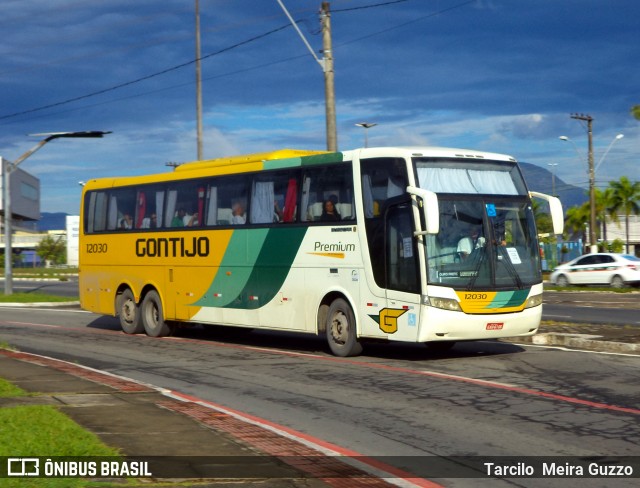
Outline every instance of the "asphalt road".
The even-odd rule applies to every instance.
[[[72,310],[4,309],[0,321],[0,340],[23,350],[75,362],[191,395],[265,419],[368,456],[403,456],[399,462],[410,462],[410,456],[478,456],[484,460],[496,456],[516,456],[526,461],[527,456],[640,456],[640,423],[638,370],[640,358],[636,356],[608,355],[488,341],[460,344],[446,355],[432,355],[419,345],[370,344],[361,357],[344,359],[331,357],[323,340],[307,336],[278,333],[236,333],[227,329],[184,329],[176,337],[160,339],[122,334],[115,319]],[[574,479],[555,485],[548,480],[514,479],[501,486],[604,486],[602,480]],[[479,479],[446,480],[445,486],[482,486]],[[627,480],[607,481],[606,486],[634,486]],[[495,480],[485,486],[500,486]]]
[[[70,277],[67,281],[51,280],[34,280],[14,279],[12,283],[13,291],[23,293],[36,292],[65,297],[79,297],[78,285],[78,281],[77,277]],[[0,280],[0,285],[4,292],[4,279]]]
[[[607,292],[593,292],[586,289],[573,292],[562,291],[562,292],[544,291],[543,320],[562,322],[640,326],[640,292],[623,293]]]
[[[564,292],[545,291],[543,313],[543,320],[562,322],[625,325],[640,325],[640,292],[633,293],[593,292],[585,289],[574,292]],[[32,292],[36,291],[59,296],[78,297],[78,283],[76,277],[72,277],[69,281],[32,281],[14,280],[13,287],[15,292]]]

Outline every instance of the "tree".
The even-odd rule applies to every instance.
[[[611,210],[613,190],[609,187],[603,191],[598,189],[595,190],[596,213],[598,221],[602,224],[602,232],[601,236],[603,241],[607,242],[607,217],[611,218],[613,222],[618,222],[617,212]]]
[[[586,242],[586,228],[590,213],[588,201],[581,206],[574,206],[568,209],[565,214],[565,228],[567,232],[570,231],[573,233],[579,233],[584,242]]]
[[[616,214],[620,213],[624,213],[625,217],[626,237],[626,252],[629,253],[629,214],[640,214],[640,182],[636,182],[632,183],[625,175],[617,181],[611,181],[609,185],[612,191],[611,198],[611,211]]]
[[[46,261],[50,261],[56,264],[64,263],[66,259],[66,242],[63,237],[54,238],[53,236],[47,236],[42,239],[36,248],[36,252],[41,259]]]

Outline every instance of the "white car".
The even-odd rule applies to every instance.
[[[558,266],[550,275],[550,281],[558,286],[599,284],[610,285],[617,288],[627,285],[640,286],[640,259],[632,255],[608,253],[596,253],[581,256],[567,263]]]

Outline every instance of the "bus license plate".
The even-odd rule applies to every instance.
[[[486,330],[499,330],[503,329],[504,323],[487,323],[486,328]]]

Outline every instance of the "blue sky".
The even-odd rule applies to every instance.
[[[370,122],[379,124],[368,131],[369,145],[430,145],[470,148],[510,154],[521,160],[551,169],[552,162],[559,178],[582,187],[587,185],[587,137],[584,124],[570,118],[571,113],[587,113],[594,118],[594,151],[597,164],[617,134],[625,135],[614,143],[596,174],[598,188],[623,175],[639,181],[640,123],[630,116],[630,107],[640,103],[640,2],[634,0],[331,0],[339,149],[352,149],[364,145],[364,131],[354,123]],[[27,133],[91,130],[114,131],[104,139],[54,140],[20,166],[41,179],[42,211],[78,213],[80,181],[98,177],[170,171],[166,164],[196,159],[194,36],[194,0],[2,0],[0,24],[0,156],[14,160],[38,141]],[[326,149],[323,73],[287,20],[276,0],[200,0],[202,51],[205,159],[281,148]],[[283,0],[313,48],[318,51],[322,48],[318,12],[321,0]],[[575,145],[557,139],[563,134],[571,138]]]

